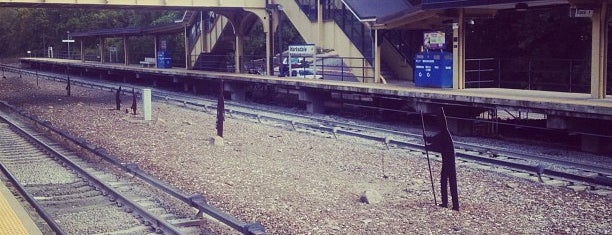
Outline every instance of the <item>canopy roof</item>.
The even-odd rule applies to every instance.
[[[405,0],[379,0],[375,1],[369,0],[342,0],[345,4],[357,18],[361,21],[373,21],[380,18],[398,13],[399,12],[415,8],[416,7]]]
[[[83,37],[111,37],[134,36],[152,35],[161,34],[167,34],[183,32],[184,31],[185,23],[181,22],[182,23],[173,23],[161,25],[147,26],[135,27],[119,28],[107,29],[103,29],[72,33],[71,36],[76,38]]]

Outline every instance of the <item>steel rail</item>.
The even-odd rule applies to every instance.
[[[116,190],[108,186],[103,182],[83,169],[75,163],[59,152],[54,148],[45,143],[41,140],[19,126],[12,121],[0,114],[0,120],[7,123],[9,125],[20,134],[34,143],[38,146],[41,147],[51,155],[55,157],[59,157],[62,161],[70,166],[70,168],[78,172],[78,174],[84,176],[98,188],[103,190],[111,195],[111,197],[122,202],[132,209],[154,228],[169,234],[181,234],[180,230],[176,227],[163,219],[146,211],[145,209],[129,199]]]
[[[244,222],[208,204],[204,196],[198,194],[192,195],[188,195],[182,192],[178,189],[163,182],[143,171],[139,169],[138,165],[134,163],[123,163],[115,156],[107,152],[106,149],[98,147],[81,138],[78,138],[63,130],[58,129],[48,122],[40,120],[35,116],[19,110],[13,106],[1,101],[1,104],[16,112],[41,126],[59,135],[63,138],[70,141],[84,149],[93,153],[110,163],[136,176],[170,195],[199,210],[198,214],[204,213],[216,219],[238,231],[244,234],[266,234],[265,229],[259,222],[249,223]]]
[[[13,186],[15,188],[16,188],[21,196],[26,199],[31,206],[35,209],[38,214],[49,226],[57,235],[62,235],[66,234],[50,215],[43,208],[34,198],[31,194],[27,192],[23,186],[19,183],[14,175],[7,169],[5,165],[0,162],[0,169],[5,176],[6,176]]]
[[[422,146],[403,141],[394,140],[388,136],[378,136],[371,134],[364,134],[365,131],[384,133],[401,136],[408,136],[414,138],[421,138],[415,134],[406,132],[346,123],[330,120],[306,116],[293,113],[286,113],[260,109],[228,102],[229,105],[226,104],[226,112],[239,114],[245,116],[255,117],[260,121],[265,118],[281,122],[290,123],[293,127],[300,126],[331,132],[335,136],[338,134],[344,134],[360,138],[377,141],[382,141],[386,144],[393,144],[419,150],[422,150]],[[531,160],[537,159],[555,162],[562,164],[568,164],[581,170],[585,170],[590,171],[594,169],[605,172],[610,172],[611,169],[584,164],[570,163],[558,160],[526,154],[494,147],[485,147],[462,142],[456,142],[458,149],[472,149],[479,152],[489,152],[513,158]],[[612,179],[599,173],[596,177],[575,175],[564,172],[548,169],[544,169],[543,173],[551,176],[565,178],[595,184],[606,186],[612,186]],[[181,103],[186,106],[189,105],[206,109],[213,107],[215,102],[206,100],[209,104],[204,104],[197,102],[184,100],[187,98],[194,100],[203,101],[203,98],[184,95],[179,95],[163,91],[157,91],[155,97],[170,101]],[[480,161],[492,164],[496,164],[521,170],[532,172],[536,166],[511,162],[462,153],[457,153],[458,157],[461,157],[475,161]],[[315,123],[298,122],[289,118],[281,118],[270,115],[264,115],[261,113],[267,113],[279,116],[286,116],[314,121]],[[115,89],[97,84],[95,85],[104,89]],[[238,109],[254,110],[256,111],[242,111]],[[85,82],[80,82],[89,86],[94,86]],[[332,124],[332,126],[327,126],[323,124]]]
[[[421,151],[425,151],[422,145],[399,140],[395,140],[386,136],[380,136],[364,133],[364,130],[375,132],[382,132],[397,135],[402,135],[420,138],[415,134],[387,129],[369,127],[361,125],[356,125],[327,120],[312,118],[290,113],[284,113],[259,110],[253,113],[251,112],[235,111],[235,109],[227,109],[231,112],[238,113],[247,116],[255,116],[260,122],[262,118],[266,118],[287,123],[291,123],[292,126],[303,126],[324,131],[330,132],[335,135],[342,134],[375,141],[380,141],[386,144],[393,144]],[[606,177],[600,173],[596,176],[583,176],[551,169],[544,169],[543,173],[550,176],[562,178],[610,187],[612,187],[612,178]],[[524,171],[533,172],[537,172],[537,165],[522,164],[465,153],[457,152],[457,157],[511,168]],[[462,148],[467,149],[476,149],[476,152],[491,152],[499,154],[504,154],[510,157],[519,159],[530,158],[529,160],[533,160],[533,158],[548,160],[554,159],[545,158],[513,151],[490,147],[483,147],[462,142],[456,142],[459,150]],[[318,124],[306,123],[299,123],[294,120],[262,115],[260,112],[269,112],[281,116],[299,117],[301,118],[336,124],[335,126],[326,126]],[[179,98],[170,98],[166,96],[166,100],[173,100],[184,104],[188,104],[196,106],[203,106],[197,103],[183,100]],[[580,168],[597,168],[602,171],[608,172],[611,170],[607,168],[571,163],[571,165],[583,166]],[[564,165],[569,163],[559,160],[553,160]],[[592,171],[592,169],[587,170]]]

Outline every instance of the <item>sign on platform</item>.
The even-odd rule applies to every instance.
[[[73,43],[76,41],[72,39],[65,39],[63,40],[62,41],[62,42],[69,43]]]
[[[302,45],[289,45],[289,55],[292,56],[304,57],[309,56],[314,56],[316,52],[316,49],[315,44],[306,44]]]
[[[446,46],[445,41],[445,33],[441,31],[435,31],[433,32],[425,32],[424,34],[424,38],[423,45],[426,49],[431,50],[440,50],[445,49]]]
[[[593,10],[581,9],[577,9],[575,13],[575,17],[582,18],[591,18],[593,14]]]

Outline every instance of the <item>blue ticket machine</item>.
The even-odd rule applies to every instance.
[[[452,57],[453,59],[452,53],[441,51],[426,51],[415,54],[415,63],[414,76],[415,86],[420,87],[450,88],[452,88],[453,83],[452,78],[453,74],[452,65],[453,64]]]
[[[157,54],[157,67],[160,68],[172,68],[172,57],[170,53],[168,51],[164,50],[160,50]]]

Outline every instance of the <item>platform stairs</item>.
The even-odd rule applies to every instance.
[[[367,65],[373,72],[373,33],[365,24],[359,21],[342,1],[338,0],[327,0],[323,5],[323,26],[326,33],[328,33],[324,38],[324,48],[321,49],[335,50],[338,56],[348,58],[361,58],[367,61]],[[383,41],[381,55],[381,75],[385,81],[392,82],[395,80],[405,80],[412,77],[412,56],[408,56],[411,52],[402,53],[399,49],[413,43],[405,40],[401,34],[392,32],[390,33],[381,33],[382,38],[378,38]],[[303,38],[308,42],[317,42],[317,15],[318,11],[317,0],[278,0],[278,2],[283,5],[286,14]],[[361,73],[363,61],[353,60],[349,60],[347,67],[355,67],[353,73]]]
[[[360,74],[364,77],[373,76],[373,35],[366,25],[358,20],[341,0],[327,0],[323,6],[323,29],[326,33],[321,51],[328,51],[332,50],[340,57],[353,59],[344,60],[345,66],[351,68],[353,74]],[[226,55],[233,53],[235,36],[231,27],[226,18],[206,13],[200,16],[201,21],[193,25],[190,35],[190,48],[191,68],[200,70],[227,71],[227,64],[233,64]],[[408,37],[400,32],[390,31],[379,34],[382,41],[381,60],[381,75],[384,81],[391,83],[398,80],[404,81],[411,80],[413,71],[413,59],[416,44],[413,37]],[[317,0],[277,0],[276,2],[282,5],[286,16],[293,24],[306,42],[317,42]],[[367,75],[363,74],[363,63],[371,73]],[[371,82],[372,78],[368,81],[363,77],[363,82]],[[205,33],[204,37],[200,37],[200,33]],[[199,41],[205,38],[204,43]]]
[[[233,66],[233,60],[229,55],[234,53],[234,43],[235,37],[233,29],[229,23],[227,18],[218,16],[213,13],[205,11],[193,11],[196,16],[194,22],[189,25],[188,39],[189,45],[189,69],[226,72],[234,72],[233,68],[228,68],[230,64]]]
[[[231,24],[229,24],[227,19],[223,17],[217,17],[209,20],[213,21],[205,32],[204,38],[206,38],[206,46],[198,55],[196,60],[193,65],[193,69],[197,70],[227,72],[234,72],[234,62],[233,58],[235,47],[235,35]]]

